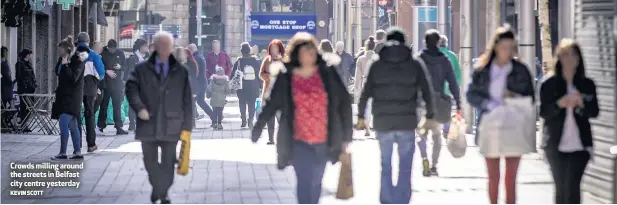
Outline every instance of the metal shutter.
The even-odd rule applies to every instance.
[[[600,108],[599,118],[591,120],[594,140],[594,161],[589,163],[583,181],[583,197],[584,203],[605,203],[610,204],[617,203],[616,194],[616,173],[617,166],[614,155],[609,152],[611,146],[617,145],[616,126],[617,119],[615,114],[616,98],[616,46],[614,26],[614,22],[617,4],[615,0],[576,0],[575,9],[575,37],[582,47],[586,69],[587,76],[594,80],[596,84]]]

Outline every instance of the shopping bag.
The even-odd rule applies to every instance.
[[[346,152],[345,152],[340,155],[339,161],[340,159],[341,163],[341,167],[338,186],[336,194],[336,198],[345,200],[349,199],[354,196],[353,183],[352,171],[351,154]]]
[[[536,151],[536,142],[535,109],[531,97],[519,97],[517,98],[506,98],[502,105],[484,114],[478,126],[478,142],[481,154],[486,157],[519,156]]]
[[[466,133],[466,125],[463,119],[458,119],[457,117],[453,117],[451,121],[450,128],[446,139],[447,143],[447,147],[454,158],[459,158],[465,155],[467,146]]]
[[[190,157],[189,159],[190,151],[190,138],[191,132],[187,131],[182,131],[180,139],[181,143],[181,148],[179,157],[178,162],[177,170],[177,174],[182,175],[184,176],[188,174],[189,169],[189,165]]]

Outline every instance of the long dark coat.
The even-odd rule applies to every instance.
[[[75,116],[79,116],[83,97],[84,77],[83,75],[85,63],[80,60],[78,54],[71,56],[68,64],[62,64],[62,58],[59,58],[55,67],[54,68],[58,77],[58,85],[55,92],[56,98],[52,113],[67,114]]]

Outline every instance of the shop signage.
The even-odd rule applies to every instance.
[[[69,10],[73,7],[72,6],[76,4],[76,0],[56,0],[56,3],[60,5],[61,5],[63,11],[64,10]]]
[[[294,14],[296,15],[284,14],[285,15],[277,14],[251,14],[251,35],[292,35],[298,32],[307,32],[312,34],[316,34],[317,25],[316,24],[316,15],[307,15],[301,14],[303,15]]]

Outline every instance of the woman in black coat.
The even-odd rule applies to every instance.
[[[286,63],[275,62],[269,67],[270,74],[277,77],[271,83],[272,87],[261,113],[252,131],[252,141],[257,142],[266,123],[274,117],[278,110],[281,115],[277,139],[278,168],[283,169],[288,165],[292,164],[296,173],[297,183],[297,195],[299,204],[317,204],[320,198],[322,177],[327,161],[337,162],[340,155],[345,150],[353,135],[351,99],[346,87],[333,66],[341,62],[337,54],[327,54],[321,55],[317,53],[317,40],[310,34],[301,31],[292,38],[287,53]]]
[[[238,70],[242,73],[242,89],[237,90],[237,95],[239,99],[239,106],[241,117],[241,128],[249,127],[252,130],[255,113],[256,100],[260,94],[260,88],[261,84],[259,74],[260,63],[253,54],[251,56],[251,46],[245,42],[241,44],[241,50],[242,56],[233,64],[232,75],[235,75]],[[248,122],[247,119],[247,108],[248,110]]]
[[[68,158],[66,154],[69,135],[70,133],[74,150],[73,155],[70,159],[83,159],[81,152],[81,138],[78,123],[82,104],[84,83],[83,78],[84,67],[85,65],[84,60],[88,57],[89,49],[81,46],[77,47],[76,51],[72,54],[74,49],[72,37],[70,36],[58,44],[58,52],[60,56],[55,67],[56,74],[58,75],[58,85],[55,93],[56,97],[52,111],[52,117],[58,119],[60,129],[61,145],[59,154],[53,157],[52,160],[64,159]]]
[[[29,94],[34,93],[37,86],[36,83],[34,70],[32,66],[31,60],[32,56],[32,51],[28,49],[23,49],[18,56],[18,60],[15,66],[16,73],[17,91],[18,94]],[[25,119],[29,112],[26,108],[26,104],[24,102],[24,97],[20,97],[20,117],[23,123]],[[25,132],[29,132],[31,130],[25,130]]]
[[[555,204],[581,204],[581,192],[580,183],[588,162],[592,156],[593,145],[592,132],[589,119],[597,117],[599,113],[598,101],[596,94],[596,87],[593,81],[585,76],[585,69],[580,46],[573,39],[563,39],[556,48],[556,58],[555,71],[542,84],[540,92],[540,116],[544,118],[545,138],[543,146],[551,169],[556,191],[555,198]]]

